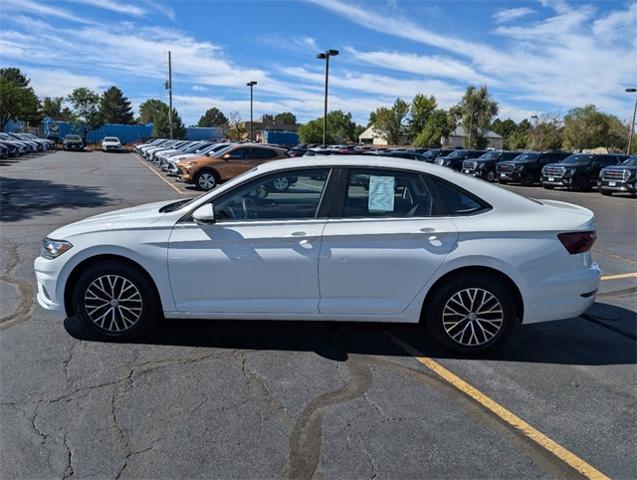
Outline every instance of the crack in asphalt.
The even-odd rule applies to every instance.
[[[4,282],[14,287],[16,291],[17,297],[16,305],[13,312],[7,315],[0,317],[0,330],[8,328],[24,321],[30,320],[34,307],[33,296],[34,298],[34,289],[31,282],[12,275],[13,271],[17,267],[21,260],[18,249],[18,244],[12,242],[8,242],[8,247],[6,272],[0,274],[0,281]]]
[[[307,404],[293,428],[289,440],[289,455],[287,464],[281,476],[285,479],[308,479],[312,478],[317,469],[320,457],[323,417],[330,407],[361,397],[368,389],[372,380],[372,373],[368,366],[363,360],[363,356],[355,354],[349,354],[345,362],[350,374],[349,381],[337,389],[320,395]]]

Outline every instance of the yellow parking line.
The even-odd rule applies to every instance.
[[[183,195],[186,195],[187,193],[182,191],[173,184],[167,180],[143,160],[136,154],[133,154],[134,158],[135,158],[143,165],[156,175],[164,182],[177,192]]]
[[[601,279],[602,281],[609,280],[613,280],[629,278],[637,278],[637,272],[632,272],[634,273],[629,273],[613,275],[602,276]]]
[[[424,356],[409,344],[392,334],[388,334],[393,342],[415,357],[420,362],[441,378],[486,408],[505,422],[521,432],[530,439],[545,449],[589,479],[608,479],[608,477],[580,458],[557,443],[496,402],[429,357]]]

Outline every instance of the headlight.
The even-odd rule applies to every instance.
[[[50,259],[56,258],[71,248],[72,248],[72,244],[70,242],[62,240],[54,240],[49,238],[45,238],[42,243],[41,256],[45,258]]]

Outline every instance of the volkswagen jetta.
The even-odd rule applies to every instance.
[[[593,212],[564,202],[529,199],[477,179],[438,166],[394,158],[361,156],[333,157],[320,156],[266,162],[197,198],[149,204],[94,216],[54,231],[44,240],[41,255],[35,262],[39,303],[47,309],[75,316],[103,337],[130,339],[146,334],[162,317],[175,318],[290,320],[314,320],[423,323],[434,338],[449,349],[472,354],[500,346],[516,325],[578,316],[594,302],[601,272],[589,253],[597,233]],[[276,188],[285,179],[287,189]]]

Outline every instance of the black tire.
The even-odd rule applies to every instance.
[[[217,186],[219,182],[219,178],[217,173],[214,170],[204,169],[197,173],[194,180],[194,183],[197,188],[204,191],[208,191],[211,190]]]
[[[612,191],[602,190],[600,190],[600,193],[605,196],[610,196],[612,195]]]
[[[571,183],[570,190],[577,192],[583,192],[588,190],[589,188],[587,180],[583,177],[577,177],[573,178]]]
[[[509,181],[507,180],[499,179],[498,181],[499,183],[504,185],[509,183]]]
[[[554,188],[554,186],[550,185],[543,185],[543,189],[544,188],[548,190],[553,190]]]
[[[524,175],[522,179],[522,185],[525,186],[533,186],[534,182],[533,175],[530,173],[528,173]]]
[[[496,175],[494,171],[490,170],[486,172],[484,179],[487,181],[491,183],[495,181]]]
[[[284,192],[288,190],[291,183],[289,178],[285,176],[281,176],[273,180],[272,185],[272,190],[280,193]]]
[[[128,340],[140,337],[149,332],[163,315],[160,301],[154,288],[145,274],[138,269],[127,264],[110,261],[93,264],[81,273],[75,285],[72,298],[74,310],[82,323],[102,338]],[[116,295],[122,298],[113,304]],[[106,287],[101,292],[100,285]],[[96,305],[104,305],[96,309]]]
[[[481,274],[469,273],[455,276],[448,279],[432,294],[423,310],[423,320],[428,331],[435,340],[445,348],[456,353],[477,355],[495,350],[505,342],[516,323],[516,310],[513,296],[508,287],[498,277]],[[469,314],[464,320],[454,316],[448,308],[454,308],[458,311],[465,312],[451,298],[458,295],[468,301],[467,291],[474,291],[468,289],[477,289],[476,303],[489,299],[486,303],[481,304],[476,310],[484,315],[486,319],[495,323],[491,325],[479,317],[470,320]],[[485,311],[499,305],[501,313],[489,313]],[[496,301],[487,296],[482,297],[482,291],[488,292]],[[446,328],[443,320],[443,312],[448,317]],[[475,337],[476,345],[470,345]],[[460,332],[460,337],[454,340],[453,336],[457,337]],[[469,326],[476,333],[472,334]]]

